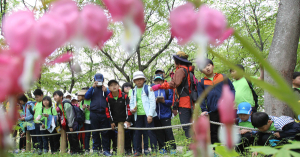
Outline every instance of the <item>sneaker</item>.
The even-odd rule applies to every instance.
[[[131,149],[127,149],[129,150],[125,150],[125,155],[127,155],[131,156],[132,154],[132,153]]]
[[[138,152],[136,152],[135,151],[134,156],[142,156],[142,153]]]
[[[103,154],[105,156],[112,156],[109,151],[104,151]]]
[[[150,151],[149,150],[145,150],[144,153],[146,155],[150,155]]]
[[[170,155],[173,155],[177,153],[176,150],[172,149],[171,151],[170,149]]]
[[[160,152],[160,154],[166,154],[168,152],[164,149],[161,149]]]

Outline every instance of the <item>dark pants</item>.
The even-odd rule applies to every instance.
[[[23,137],[21,137],[22,132],[23,133],[25,133],[27,132],[23,132],[20,128],[19,133],[20,138],[19,141],[19,149],[21,150],[26,148],[26,137],[26,133],[25,136]]]
[[[51,153],[55,153],[59,151],[60,147],[60,135],[56,135],[52,136],[48,136],[48,140],[50,144],[51,149]],[[55,128],[53,132],[52,132],[53,134],[58,132],[56,130]],[[49,131],[48,133],[50,134]]]
[[[159,146],[159,149],[161,149],[163,148],[167,150],[174,149],[176,149],[176,146],[174,137],[173,132],[171,128],[167,129],[163,129],[155,130],[155,132]],[[154,120],[155,127],[170,126],[171,126],[171,119],[160,119],[157,117],[155,117]],[[167,144],[167,148],[166,146]]]
[[[191,109],[187,108],[182,108],[180,107],[178,108],[179,116],[181,124],[186,124],[191,122],[191,118],[192,114]],[[182,127],[185,132],[185,136],[188,138],[190,138],[189,132],[190,126],[186,126]]]
[[[50,136],[42,136],[43,145],[44,151],[44,152],[48,152],[49,151],[49,147],[48,138]],[[46,130],[40,130],[41,134],[48,134],[50,133]]]
[[[71,153],[79,153],[80,151],[79,140],[77,134],[77,133],[73,134],[68,134],[68,138],[70,146],[70,149]],[[68,127],[67,133],[68,132],[70,131]],[[78,130],[73,130],[76,131]]]
[[[136,127],[154,127],[154,123],[153,121],[150,123],[147,122],[147,118],[146,115],[138,115],[135,123]],[[141,130],[136,130],[135,135],[135,140],[134,140],[136,143],[136,151],[140,153],[142,153],[142,149],[141,145],[142,141],[142,137],[143,131]],[[157,140],[154,131],[150,130],[147,131],[147,132],[150,139],[151,148],[154,153],[157,149]],[[147,150],[148,148],[148,144],[147,146],[144,142],[144,150]]]
[[[240,143],[237,147],[236,145],[236,149],[235,149],[237,152],[244,153],[246,147],[247,147],[251,146],[254,142],[254,136],[256,136],[251,134],[253,133],[248,132],[246,133],[241,135],[241,138]]]
[[[130,152],[132,148],[131,145],[131,137],[130,130],[125,130],[125,136],[124,140],[125,138],[124,144],[125,142],[124,148],[125,146],[125,150],[130,150]],[[113,131],[114,135],[113,144],[113,150],[116,151],[117,149],[117,145],[118,131],[114,130],[116,131]],[[116,126],[118,126],[118,125],[116,122]]]
[[[143,130],[143,139],[144,145],[147,147],[144,147],[144,150],[148,150],[148,144],[149,146],[148,139],[148,134],[147,130]],[[131,134],[130,132],[132,141],[133,150],[136,151],[136,142],[134,142],[135,136],[136,131],[134,130],[130,130]],[[135,127],[135,121],[133,121],[133,127]]]
[[[93,144],[93,149],[96,150],[101,150],[101,143],[102,143],[103,150],[106,151],[110,151],[109,138],[109,132],[107,131],[101,131],[102,141],[103,142],[101,142],[100,133],[101,132],[92,132]],[[96,129],[109,128],[111,127],[109,123],[109,121],[105,114],[106,113],[100,114],[101,113],[90,112],[91,124],[91,126],[92,130]]]
[[[210,125],[210,130],[211,140],[211,144],[218,143],[220,143],[218,137],[218,133],[219,125],[211,124]],[[218,111],[213,112],[209,113],[209,117],[210,121],[219,122],[220,122],[219,114]]]
[[[38,146],[37,137],[31,137],[32,141],[32,144],[34,149],[38,149],[37,144]],[[28,131],[30,132],[30,135],[35,135],[35,132],[37,131],[33,130]]]
[[[91,132],[86,132],[85,135],[85,150],[88,151],[86,150],[90,151],[90,146]],[[85,130],[91,130],[91,124],[84,124],[85,126]]]
[[[36,137],[37,141],[37,148],[41,150],[43,149],[43,140],[41,136],[38,136]],[[35,123],[35,133],[36,135],[40,135],[41,133],[40,128],[41,124],[39,124]]]

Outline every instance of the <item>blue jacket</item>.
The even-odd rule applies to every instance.
[[[159,96],[164,96],[165,103],[156,103],[156,112],[159,119],[166,119],[171,118],[172,114],[171,108],[173,100],[173,95],[172,90],[168,89],[169,93],[167,96],[166,93],[164,89],[160,89],[154,92],[155,94],[155,98],[157,98]]]
[[[150,116],[155,117],[157,116],[156,109],[155,95],[153,91],[150,91],[150,88],[152,87],[148,86],[148,88],[149,96],[147,96],[144,90],[144,88],[145,84],[144,83],[142,90],[142,101],[145,113],[146,113],[146,116]],[[133,92],[133,95],[131,96],[130,103],[130,110],[133,110],[137,104],[136,103],[136,96],[137,92]],[[135,121],[137,118],[137,112],[135,112],[134,115]],[[133,90],[137,91],[137,86],[135,86],[135,88]]]
[[[105,114],[106,108],[106,98],[107,96],[110,92],[108,88],[106,92],[103,92],[101,87],[99,88],[96,87],[96,88],[91,87],[86,93],[84,98],[88,100],[91,99],[90,107],[90,111],[93,112],[98,113]],[[94,94],[95,90],[99,93],[102,93],[97,95]]]
[[[205,111],[210,112],[214,112],[218,110],[218,101],[221,96],[224,78],[224,76],[223,74],[215,73],[215,75],[212,81],[206,77],[200,80],[197,86],[198,98],[203,93],[205,89],[212,85],[217,84],[208,94],[204,101],[201,104],[201,109],[203,113]],[[231,81],[228,78],[227,80],[228,84],[230,87],[232,93],[235,94],[235,90],[233,85]]]
[[[25,122],[28,122],[23,124],[26,124],[23,126],[27,126],[27,130],[35,130],[35,127],[33,119],[34,119],[34,115],[32,114],[31,113],[29,109],[26,107],[29,105],[32,107],[30,108],[34,108],[35,102],[28,101],[27,103],[23,105],[23,110],[24,114],[26,114],[25,118]]]

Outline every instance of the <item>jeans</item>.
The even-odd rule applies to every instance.
[[[153,121],[150,123],[147,122],[147,118],[146,115],[138,115],[135,123],[136,127],[154,127],[154,123]],[[134,140],[136,143],[136,151],[140,153],[142,153],[142,146],[141,148],[142,139],[141,134],[142,136],[143,132],[142,130],[136,130],[135,133]],[[156,151],[157,149],[157,141],[156,137],[154,133],[154,131],[150,130],[147,131],[150,141],[152,151]],[[147,150],[148,146],[144,143],[144,150]]]
[[[191,122],[191,119],[192,113],[190,108],[182,108],[180,107],[178,108],[179,116],[181,124],[186,124]],[[189,132],[190,126],[186,126],[182,127],[185,132],[185,134],[186,138],[190,138]]]
[[[50,136],[42,136],[42,137],[43,144],[44,152],[48,152],[49,150],[48,137]],[[50,133],[46,130],[41,130],[41,132],[40,130],[41,134],[48,134]]]
[[[43,141],[41,136],[37,136],[36,139],[37,139],[37,143],[36,147],[41,150],[43,149]],[[35,135],[40,135],[41,133],[40,128],[41,124],[39,124],[35,123]]]
[[[103,150],[106,151],[110,151],[109,138],[109,132],[107,131],[101,131],[102,141],[103,142],[101,142],[100,133],[101,132],[92,132],[93,144],[93,149],[96,150],[101,150],[101,143],[102,143]],[[109,123],[109,121],[105,114],[106,113],[102,114],[93,112],[90,112],[91,123],[91,127],[93,130],[96,129],[109,128],[111,127]]]
[[[68,138],[70,145],[70,149],[71,153],[78,153],[80,152],[79,141],[77,134],[68,134]],[[70,131],[68,127],[67,133],[68,132]],[[76,131],[78,130],[73,130]]]
[[[89,152],[90,146],[91,132],[86,132],[85,135],[85,150],[87,151],[88,150]],[[91,124],[84,124],[85,126],[84,125],[85,129],[86,130],[91,130]]]

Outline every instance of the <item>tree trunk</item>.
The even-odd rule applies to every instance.
[[[277,16],[274,35],[271,46],[269,54],[268,60],[271,64],[286,80],[290,85],[292,80],[292,74],[293,74],[297,58],[297,51],[299,39],[300,31],[300,0],[282,0],[279,4],[278,14]],[[288,107],[286,103],[282,102],[275,98],[270,95],[269,93],[265,92],[265,99],[264,103],[265,109],[267,113],[274,116],[278,116],[285,115],[294,117],[293,111]],[[265,81],[274,84],[274,81],[270,77],[270,75],[266,72]]]

